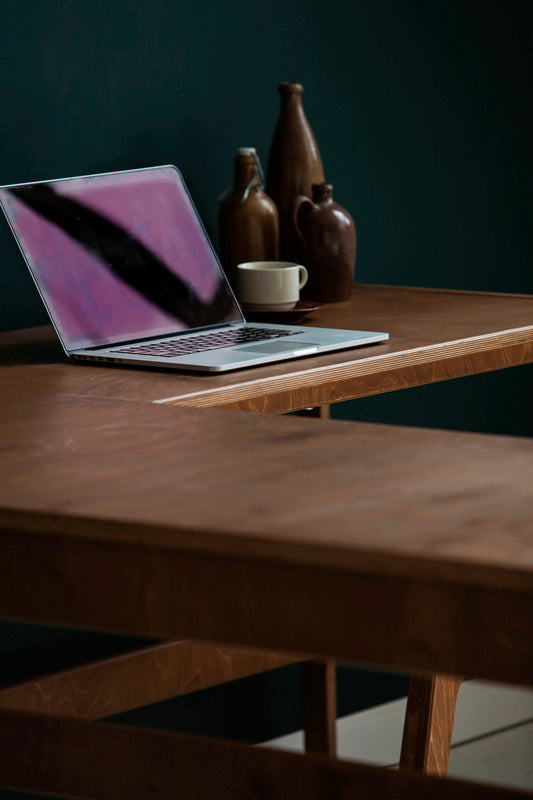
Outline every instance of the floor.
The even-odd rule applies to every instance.
[[[533,790],[533,691],[475,681],[467,681],[461,687],[457,703],[449,771],[450,776]],[[341,718],[337,722],[338,757],[383,765],[393,766],[398,764],[406,702],[405,698]],[[295,751],[303,751],[303,735],[300,731],[268,742],[268,746]]]

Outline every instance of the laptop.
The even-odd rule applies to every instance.
[[[171,165],[139,169],[0,187],[1,205],[67,356],[97,362],[216,372],[243,368],[388,340],[388,333],[317,328],[289,325],[247,323],[228,282],[178,169]]]

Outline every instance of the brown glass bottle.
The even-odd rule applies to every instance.
[[[312,191],[312,200],[307,197],[300,197],[294,205],[294,224],[300,240],[300,253],[302,263],[307,267],[309,276],[308,281],[302,292],[302,297],[323,302],[334,302],[348,299],[351,294],[354,276],[356,256],[356,234],[354,222],[350,214],[333,200],[333,188],[330,183],[313,184]]]
[[[266,190],[278,207],[280,223],[280,257],[285,260],[299,261],[299,242],[293,225],[293,205],[298,196],[304,195],[311,196],[311,187],[313,183],[320,183],[324,181],[324,172],[318,147],[316,141],[304,112],[302,101],[303,85],[296,83],[282,83],[279,87],[281,103],[279,116],[271,144],[267,171]]]
[[[263,190],[263,176],[259,159],[254,148],[239,148],[235,157],[234,168],[234,180],[230,192],[221,197],[218,219],[219,245],[221,263],[235,292],[237,283],[236,268],[238,263],[250,261],[278,260],[279,256],[279,230],[278,213],[275,203]]]

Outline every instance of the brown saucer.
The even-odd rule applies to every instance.
[[[290,309],[266,310],[249,309],[246,305],[243,305],[243,312],[247,321],[258,321],[263,322],[267,321],[285,324],[289,323],[293,324],[297,322],[307,315],[321,308],[321,304],[314,301],[309,301],[299,300],[294,307]]]

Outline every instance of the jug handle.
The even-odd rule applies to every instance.
[[[300,229],[298,222],[298,217],[301,211],[305,206],[311,210],[315,210],[316,207],[312,200],[306,196],[300,194],[295,200],[293,206],[293,224],[299,237],[303,241],[305,241],[304,237]]]

